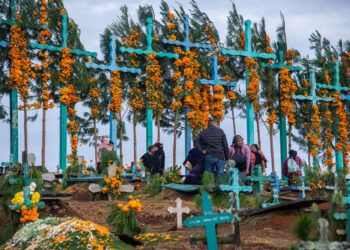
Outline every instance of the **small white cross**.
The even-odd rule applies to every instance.
[[[182,227],[182,213],[184,213],[188,214],[190,211],[191,210],[187,207],[182,208],[182,200],[179,198],[175,199],[176,207],[168,207],[167,211],[172,214],[172,213],[176,213],[177,215],[177,229],[181,229]]]

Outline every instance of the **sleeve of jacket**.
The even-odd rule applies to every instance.
[[[165,154],[163,149],[162,156],[161,169],[162,171],[165,167]]]
[[[251,153],[249,147],[245,144],[241,147],[243,147],[242,152],[243,150],[246,158],[246,164],[250,164],[251,162]]]
[[[225,160],[229,160],[229,151],[227,139],[225,133],[223,133],[222,140],[224,150]]]
[[[196,148],[201,152],[203,152],[203,150],[200,144],[201,137],[201,133],[195,138],[194,143]]]

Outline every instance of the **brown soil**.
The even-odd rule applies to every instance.
[[[151,198],[143,197],[139,197],[143,206],[140,215],[140,219],[147,227],[149,232],[156,233],[166,233],[171,235],[171,237],[182,236],[182,240],[174,245],[162,246],[146,246],[142,249],[204,249],[204,246],[191,246],[188,239],[191,234],[197,234],[205,235],[204,227],[194,228],[189,228],[185,227],[181,230],[176,230],[176,215],[167,213],[168,206],[175,206],[174,200],[179,196],[183,201],[183,207],[188,207],[192,210],[189,215],[184,214],[183,220],[191,216],[198,216],[202,214],[201,210],[196,209],[194,203],[192,203],[193,195],[189,195],[166,189],[156,196]],[[241,237],[243,249],[289,249],[291,245],[296,242],[296,238],[290,231],[290,225],[296,218],[297,212],[290,210],[280,211],[248,218],[241,221],[240,226]],[[108,204],[127,203],[123,201],[92,201],[88,202],[82,201],[65,201],[66,205],[79,214],[79,217],[85,220],[90,220],[98,224],[105,226],[111,230],[113,229],[105,221],[111,209]],[[229,224],[220,224],[218,227],[218,234],[231,234],[231,228]],[[220,245],[219,249],[232,249],[232,245]]]

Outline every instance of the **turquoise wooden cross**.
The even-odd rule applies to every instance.
[[[212,49],[212,46],[208,44],[198,43],[192,43],[190,40],[189,19],[189,17],[186,13],[183,17],[184,21],[184,40],[182,41],[163,39],[162,40],[163,43],[172,45],[183,46],[187,52],[191,50],[191,48],[206,49]],[[186,109],[185,114],[185,156],[187,156],[189,151],[191,150],[191,127],[189,122],[188,121],[187,117],[188,109]],[[185,168],[186,174],[187,175],[188,174],[188,170],[186,169]]]
[[[276,187],[278,192],[280,192],[280,186],[283,186],[284,185],[284,181],[277,178],[279,177],[277,176],[276,172],[272,172],[270,176],[271,177],[270,186],[272,187]]]
[[[29,177],[29,173],[30,169],[29,171],[30,168],[28,163],[23,163],[23,168],[22,166],[23,172],[23,173],[25,184],[24,182],[25,186],[31,185],[29,184],[32,182],[36,182],[36,179],[32,179]],[[21,180],[16,178],[10,178],[9,181],[10,184],[15,184],[19,182],[21,182]]]
[[[316,91],[317,85],[315,77],[315,71],[314,69],[310,69],[310,72],[309,81],[311,85],[310,93],[309,96],[297,95],[292,95],[291,98],[297,100],[306,100],[311,101],[313,106],[317,104],[318,100],[319,101],[333,102],[334,100],[331,98],[325,97],[321,97],[317,96]],[[314,158],[313,156],[313,166],[315,167],[319,166],[319,161],[318,156],[317,154]]]
[[[337,94],[340,94],[342,90],[343,91],[350,91],[350,88],[340,86],[339,73],[339,61],[333,61],[333,69],[334,85],[318,84],[317,83],[317,87],[322,88],[333,90],[335,90]],[[336,166],[337,170],[340,170],[342,167],[342,151],[340,151],[336,153]],[[338,139],[338,125],[339,119],[338,115],[336,115],[335,128],[335,143],[337,143]]]
[[[257,192],[262,193],[264,192],[264,182],[266,181],[270,181],[271,179],[271,177],[269,176],[263,176],[262,173],[262,168],[259,164],[258,166],[255,166],[256,171],[254,176],[249,176],[247,177],[248,179],[249,180],[256,183],[255,185],[257,189]]]
[[[273,200],[273,202],[271,203],[262,203],[262,208],[266,208],[280,204],[279,201],[279,196],[278,191],[276,187],[275,186],[272,190],[273,196],[272,194]]]
[[[69,49],[67,45],[67,35],[68,37],[67,28],[67,20],[68,16],[66,12],[61,15],[61,35],[62,41],[61,46],[55,46],[32,43],[29,45],[33,48],[43,50],[47,50],[59,52],[64,48],[68,48],[69,52],[76,55],[82,55],[96,57],[97,53],[95,52],[83,51],[75,49]],[[66,156],[67,158],[67,106],[62,103],[60,105],[60,167],[64,173],[66,169],[67,163]],[[62,85],[59,87],[63,87]]]
[[[280,141],[281,163],[281,172],[282,170],[284,161],[287,157],[287,131],[286,118],[283,114],[281,108],[281,104],[280,93],[279,95],[279,119]],[[284,58],[285,58],[283,46],[283,41],[278,41],[278,63],[274,64],[264,63],[262,63],[262,66],[265,67],[278,70],[278,71],[283,68],[289,69],[291,72],[296,71],[300,71],[302,67],[298,67],[284,64]],[[280,89],[280,82],[278,77],[278,89]],[[287,179],[287,177],[284,178]]]
[[[139,55],[148,55],[148,53],[152,53],[155,54],[160,57],[164,57],[177,59],[180,56],[176,53],[171,53],[157,52],[152,49],[152,18],[147,18],[146,22],[147,26],[147,39],[146,37],[147,49],[145,50],[141,49],[137,49],[122,47],[121,46],[119,50],[122,52],[131,53],[135,53]],[[146,104],[146,150],[148,150],[148,146],[149,146],[153,144],[153,123],[152,125],[153,117],[153,112],[152,108],[149,107],[147,101]]]
[[[277,59],[275,54],[261,53],[253,52],[252,50],[251,39],[251,21],[249,20],[244,21],[245,27],[245,49],[244,51],[236,50],[229,50],[223,49],[219,52],[224,55],[240,56],[252,58]],[[247,113],[247,143],[251,145],[255,144],[254,143],[254,114],[253,103],[250,102],[247,97],[246,105]],[[245,74],[246,86],[246,92],[249,85],[249,78],[248,76],[249,70],[247,67]]]
[[[303,176],[302,179],[302,185],[297,186],[293,186],[292,189],[293,190],[298,190],[300,191],[299,196],[300,199],[302,199],[306,198],[306,192],[304,191],[309,190],[310,190],[310,187],[306,186],[305,187],[305,182]]]
[[[87,68],[91,68],[105,70],[111,71],[116,70],[121,72],[136,73],[140,74],[141,73],[141,69],[135,68],[119,67],[116,63],[116,41],[117,37],[115,36],[109,36],[109,50],[110,48],[109,55],[110,63],[109,65],[99,64],[94,64],[86,63],[85,65]],[[110,111],[110,139],[116,146],[117,144],[117,132],[116,125],[113,125],[116,123],[116,119],[114,116],[112,111]]]
[[[14,159],[17,163],[18,159],[18,100],[17,89],[11,89],[10,96],[10,120],[11,128],[10,135],[11,139],[10,154],[14,155]],[[0,19],[0,24],[6,24],[10,26],[19,25],[23,27],[30,27],[34,28],[47,29],[47,26],[43,25],[29,24],[17,21],[16,18],[16,11],[15,0],[11,0],[9,3],[9,10],[10,18],[6,20],[1,18]],[[5,41],[1,41],[0,46],[5,47],[8,45]]]
[[[236,217],[232,214],[228,213],[219,213],[215,214],[213,213],[212,204],[210,200],[207,192],[205,191],[202,195],[201,200],[202,198],[202,206],[203,216],[193,217],[188,219],[184,221],[184,225],[188,227],[194,227],[205,226],[207,246],[209,250],[217,250],[218,248],[217,242],[215,225],[231,221]]]
[[[333,217],[337,220],[347,220],[346,226],[347,234],[347,240],[350,241],[350,206],[350,196],[349,198],[350,190],[350,181],[348,181],[347,184],[348,197],[343,197],[343,203],[346,204],[347,209],[347,213],[338,213],[340,212],[334,213]]]
[[[218,79],[218,63],[217,61],[218,59],[216,55],[214,55],[211,57],[212,61],[212,79],[208,80],[209,79],[198,79],[201,84],[206,85],[211,85],[213,86],[218,85],[230,87],[234,87],[236,86],[236,82],[222,81]]]
[[[16,166],[16,162],[14,160],[14,155],[12,154],[10,154],[10,157],[9,162],[1,162],[1,166],[6,167],[12,166]]]
[[[36,206],[41,209],[45,207],[45,203],[41,201],[37,203],[33,203],[31,202],[31,198],[30,191],[31,191],[29,186],[25,186],[27,187],[24,187],[24,196],[23,194],[24,201],[23,203],[15,204],[10,203],[9,208],[12,210],[16,210],[21,209],[21,208],[24,204],[29,211],[32,206]]]
[[[350,95],[347,95],[341,94],[341,99],[344,100],[350,101]]]
[[[225,191],[233,191],[236,195],[235,194],[236,202],[236,208],[240,209],[240,204],[239,193],[242,192],[252,192],[252,187],[250,186],[240,186],[239,181],[239,173],[238,175],[239,170],[237,168],[233,168],[232,171],[231,176],[232,174],[232,184],[230,185],[220,185],[219,188],[220,190]]]

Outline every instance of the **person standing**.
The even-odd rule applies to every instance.
[[[109,140],[105,139],[101,139],[101,144],[99,145],[97,157],[97,173],[100,174],[101,174],[102,170],[101,168],[102,154],[102,149],[104,148],[109,151],[113,151],[114,149],[114,143]]]
[[[155,171],[161,175],[165,174],[164,173],[165,165],[165,155],[163,147],[163,144],[159,142],[155,143],[154,146],[158,148],[158,150],[154,152],[155,164]]]
[[[249,146],[246,144],[244,144],[243,137],[239,135],[236,135],[233,139],[232,144],[230,148],[230,159],[234,160],[236,162],[236,166],[235,166],[239,171],[239,175],[243,182],[245,182],[246,178],[249,174],[250,172],[251,156],[251,152]]]
[[[254,166],[260,165],[262,168],[263,175],[266,175],[266,163],[265,165],[266,160],[265,157],[257,144],[253,144],[251,148],[251,149],[255,156],[255,161]]]
[[[222,179],[224,176],[224,167],[225,161],[229,159],[229,153],[227,140],[224,131],[218,127],[217,121],[213,119],[208,121],[208,126],[205,130],[201,131],[199,135],[195,140],[195,146],[201,153],[205,155],[205,160],[204,167],[205,165],[205,170],[211,173],[214,173],[214,165],[216,168],[216,176],[219,183],[219,175]]]
[[[297,155],[297,151],[293,150],[290,150],[289,153],[289,157],[286,158],[283,164],[282,169],[282,175],[287,176],[288,178],[288,183],[291,184],[295,181],[295,175],[299,175],[299,177],[302,173],[300,166],[301,166],[302,162],[301,158],[298,156]]]
[[[148,152],[146,152],[141,158],[141,162],[142,160],[143,164],[149,173],[151,173],[151,175],[157,174],[158,172],[156,168],[156,159],[154,155],[155,153],[158,149],[155,145],[150,145],[148,148]]]

